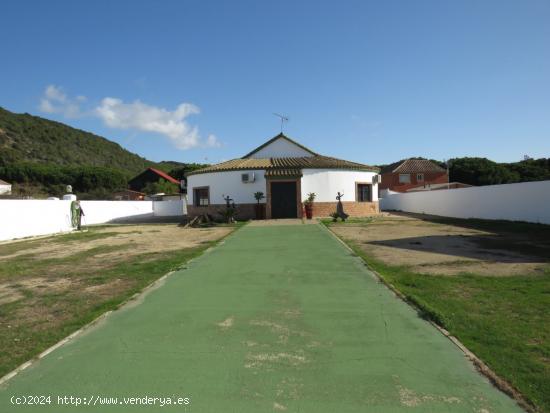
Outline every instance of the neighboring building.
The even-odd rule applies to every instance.
[[[406,192],[412,188],[421,187],[425,187],[436,184],[448,184],[448,171],[430,160],[420,159],[407,159],[407,160],[396,162],[381,169],[382,180],[379,186],[380,190],[388,189],[397,192]]]
[[[114,199],[117,200],[144,200],[146,194],[141,192],[128,189],[119,191],[113,193]]]
[[[315,193],[314,216],[327,216],[336,210],[336,196],[339,191],[344,194],[342,199],[345,212],[351,216],[368,216],[379,212],[378,193],[379,168],[320,155],[301,145],[283,134],[279,134],[243,157],[190,172],[187,176],[188,198],[188,213],[190,217],[206,213],[217,215],[225,206],[224,196],[229,196],[238,207],[238,219],[254,218],[255,201],[254,192],[263,192],[266,198],[261,201],[265,206],[267,218],[292,218],[301,217],[303,210],[302,203],[310,193]]]
[[[179,194],[169,194],[160,193],[156,194],[146,195],[145,200],[162,201],[173,201],[182,200],[186,199],[186,195],[181,193]]]
[[[0,179],[0,195],[10,195],[12,190],[12,185]]]
[[[153,183],[158,182],[161,178],[176,185],[180,188],[180,182],[166,173],[157,169],[153,168],[147,168],[147,169],[135,177],[131,179],[128,183],[130,190],[136,191],[140,191],[149,183]]]

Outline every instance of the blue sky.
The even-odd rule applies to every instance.
[[[291,118],[284,132],[320,153],[371,164],[388,163],[411,155],[443,159],[460,156],[483,156],[498,161],[518,161],[526,154],[535,157],[550,157],[550,2],[546,0],[446,1],[93,1],[18,1],[2,4],[0,84],[0,106],[15,112],[29,112],[100,134],[149,159],[216,162],[241,156],[279,132],[279,123],[273,112],[285,113]]]

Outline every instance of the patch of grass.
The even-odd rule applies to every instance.
[[[61,266],[65,266],[65,275],[69,277],[73,273],[78,273],[84,270],[79,265],[84,261],[97,255],[122,250],[133,246],[129,243],[127,244],[112,246],[102,245],[62,257],[39,259],[35,259],[33,254],[24,254],[8,260],[4,260],[0,268],[0,279],[7,277],[16,279],[22,276],[32,275],[36,276],[49,275],[57,270]]]
[[[34,247],[42,244],[43,240],[41,238],[36,240],[27,240],[8,243],[4,244],[0,244],[0,257],[10,255],[15,253],[23,249],[30,249]]]
[[[97,231],[102,228],[97,227],[93,227],[93,229],[81,232],[75,232],[43,238],[18,241],[4,244],[0,244],[0,257],[10,255],[22,250],[27,250],[47,244],[52,243],[62,244],[77,241],[88,241],[108,238],[113,236],[120,235],[120,233],[114,232],[103,232]],[[133,231],[129,233],[137,233]]]
[[[357,218],[349,217],[344,223],[340,219],[336,222],[332,222],[334,221],[330,218],[323,218],[320,220],[324,225],[329,226],[352,225],[355,226],[365,226],[373,222],[374,220],[380,218],[371,217]]]
[[[170,271],[180,269],[190,260],[218,242],[218,240],[200,243],[197,247],[165,252],[153,252],[130,256],[123,261],[112,264],[93,267],[94,257],[100,254],[131,247],[132,244],[112,246],[103,245],[63,257],[42,259],[33,258],[31,253],[3,261],[0,267],[0,278],[12,280],[10,286],[23,296],[16,301],[0,305],[0,377],[93,320],[103,313],[113,309],[154,281]],[[24,282],[17,282],[28,277],[48,277],[47,280],[56,281],[63,279],[69,279],[71,283],[69,288],[51,288],[46,281],[46,288],[30,289],[26,287]],[[79,236],[69,238],[70,242],[83,242],[94,238],[93,233],[70,234]]]
[[[57,236],[49,242],[53,242],[61,244],[65,243],[69,243],[77,241],[89,241],[108,238],[114,236],[121,235],[117,232],[100,232],[96,230],[89,230],[87,231],[79,232],[75,232]],[[137,233],[135,231],[130,233]]]
[[[442,326],[455,336],[499,375],[515,387],[541,411],[550,411],[550,270],[542,275],[527,275],[508,277],[493,277],[465,274],[450,277],[446,276],[419,274],[410,270],[407,266],[392,266],[375,259],[367,254],[358,243],[348,240],[344,240],[367,265],[381,276],[384,281],[399,290],[418,310],[422,317],[429,319]],[[507,229],[514,230],[525,227],[524,223],[512,223]]]
[[[550,239],[550,225],[532,223],[516,221],[497,220],[471,219],[464,219],[447,217],[425,216],[415,214],[413,217],[433,223],[449,225],[496,233],[515,234],[523,236],[528,234],[530,239],[542,240],[548,242]]]
[[[512,251],[521,254],[545,259],[550,261],[550,242],[545,244],[532,242],[527,243],[521,240],[510,239],[510,237],[504,238],[498,237],[494,238],[484,237],[472,237],[472,240],[482,248]]]
[[[248,221],[237,221],[233,223],[214,222],[206,225],[209,227],[221,227],[238,228],[242,227],[250,222]]]

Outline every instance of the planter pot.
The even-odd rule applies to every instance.
[[[306,218],[308,219],[312,219],[313,215],[313,205],[309,204],[310,205],[306,204],[305,206],[305,210]]]
[[[265,219],[265,204],[256,204],[255,207],[255,216],[257,220],[261,220]]]

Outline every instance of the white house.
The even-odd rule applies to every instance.
[[[0,195],[7,195],[11,194],[12,189],[12,185],[0,179]]]
[[[311,192],[316,194],[313,210],[315,216],[328,216],[336,210],[336,197],[338,192],[343,194],[342,200],[345,212],[351,216],[368,216],[379,212],[378,197],[379,168],[320,155],[289,138],[283,134],[279,134],[241,158],[231,160],[191,172],[187,177],[188,199],[188,215],[192,217],[206,213],[216,215],[225,205],[224,197],[229,196],[238,207],[238,219],[254,218],[256,201],[253,193],[263,192],[266,197],[261,202],[265,204],[266,218],[292,218],[301,217],[303,212],[303,202]]]

